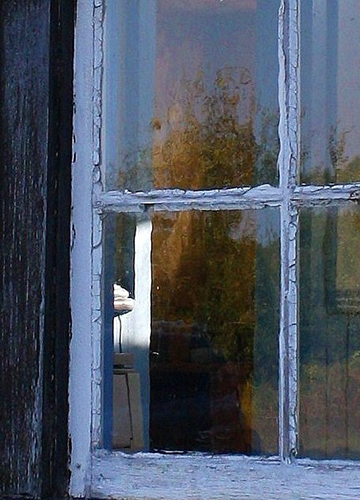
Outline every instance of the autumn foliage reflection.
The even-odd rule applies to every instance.
[[[300,223],[300,249],[302,258],[300,264],[300,454],[314,458],[327,458],[360,459],[360,441],[359,437],[360,415],[359,409],[360,395],[360,314],[360,271],[359,246],[360,212],[355,205],[350,206],[309,209],[302,209]]]
[[[278,240],[276,231],[272,240],[262,245],[257,242],[257,218],[255,212],[240,212],[190,212],[156,215],[153,220],[153,240],[152,263],[153,274],[152,305],[151,377],[152,387],[151,437],[154,448],[251,453],[277,453],[277,376]]]
[[[277,343],[279,295],[279,223],[276,211],[267,209],[261,219],[255,211],[227,211],[163,213],[152,216],[152,320],[150,365],[151,387],[150,435],[152,449],[191,450],[256,454],[277,454],[278,391],[277,387],[278,359]],[[250,185],[266,181],[276,183],[278,146],[277,129],[277,115],[257,108],[251,74],[246,68],[226,68],[218,72],[212,86],[201,71],[193,81],[182,81],[166,109],[151,121],[153,141],[150,148],[127,156],[127,181],[132,188],[145,171],[151,171],[153,188],[203,189]],[[118,258],[120,282],[126,287],[124,259],[127,249]],[[118,223],[118,235],[122,234],[126,242],[126,223]]]
[[[219,71],[212,94],[207,94],[201,75],[193,82],[185,82],[183,93],[180,99],[175,101],[168,111],[165,124],[154,119],[154,128],[166,127],[168,131],[164,141],[155,141],[153,154],[154,162],[154,182],[156,187],[172,186],[189,189],[251,184],[256,154],[256,143],[253,130],[253,112],[249,113],[243,123],[239,122],[240,95],[231,74],[225,75]],[[253,102],[248,102],[249,112],[253,107]]]
[[[153,271],[151,365],[151,437],[153,449],[205,450],[218,452],[277,453],[277,356],[278,234],[274,235],[270,249],[257,244],[257,220],[255,214],[248,212],[183,212],[176,215],[157,215],[153,221],[152,267]],[[164,116],[154,118],[153,175],[155,187],[204,188],[249,185],[267,168],[266,175],[276,179],[277,136],[272,142],[267,140],[276,131],[277,119],[268,113],[257,113],[250,73],[243,69],[229,69],[218,72],[212,92],[207,91],[202,72],[193,82],[184,82]],[[260,308],[267,312],[267,319],[258,317]],[[261,291],[266,282],[269,289]],[[256,134],[264,145],[257,143]],[[259,348],[259,338],[264,347]]]
[[[152,124],[154,130],[153,163],[153,181],[156,188],[173,188],[194,189],[232,187],[255,184],[260,171],[268,182],[276,182],[276,165],[278,148],[277,129],[277,117],[266,110],[257,110],[250,73],[244,68],[226,68],[218,72],[211,92],[204,80],[204,75],[200,71],[195,81],[184,81],[179,91],[175,93],[165,115],[154,118]]]

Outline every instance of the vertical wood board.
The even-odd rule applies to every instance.
[[[0,63],[0,214],[1,220],[0,243],[0,343],[0,454],[0,495],[54,496],[65,493],[67,478],[67,395],[69,316],[69,231],[72,95],[72,80],[74,1],[17,0],[0,4],[0,34],[1,40]]]

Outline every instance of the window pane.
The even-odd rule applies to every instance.
[[[277,83],[278,78],[277,45],[277,19],[280,0],[168,0],[150,0],[146,2],[112,2],[107,11],[107,43],[108,71],[105,75],[105,120],[106,136],[105,159],[107,188],[124,188],[134,191],[155,188],[173,188],[196,189],[247,185],[277,182],[278,126]]]
[[[276,208],[255,211],[158,213],[147,219],[121,215],[108,218],[106,223],[107,259],[111,259],[105,270],[105,289],[112,301],[111,288],[116,281],[122,288],[116,287],[115,307],[114,334],[114,350],[118,353],[129,353],[135,357],[124,366],[119,362],[114,371],[114,448],[120,448],[183,451],[232,452],[251,454],[277,454],[278,430],[278,345],[279,265],[279,217]],[[131,418],[140,429],[140,438],[135,436],[138,448],[131,443]],[[133,390],[125,379],[130,376],[133,380]],[[139,379],[141,387],[141,400],[139,396]],[[120,426],[124,421],[128,431]]]
[[[300,313],[300,366],[301,370],[300,399],[300,442],[302,455],[317,458],[360,458],[360,273],[360,210],[356,205],[351,207],[308,209],[302,210],[301,216],[300,249],[301,254],[300,291],[301,308]]]
[[[301,47],[302,129],[302,148],[301,181],[320,184],[332,182],[342,183],[360,180],[360,4],[358,0],[307,0],[301,2],[302,14]]]

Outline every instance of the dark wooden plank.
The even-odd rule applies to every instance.
[[[52,0],[51,5],[50,44],[50,80],[49,153],[47,175],[47,200],[45,308],[43,423],[43,446],[42,465],[43,487],[42,493],[45,498],[52,496],[60,497],[65,494],[69,478],[68,465],[68,395],[70,320],[69,288],[70,284],[70,227],[71,181],[72,131],[73,99],[73,66],[75,0]]]
[[[65,492],[67,479],[67,393],[69,325],[69,231],[72,92],[72,66],[74,1],[14,0],[0,3],[0,32],[1,40],[0,63],[0,215],[1,219],[0,244],[1,305],[0,326],[0,426],[0,493],[9,495],[58,496]]]
[[[49,57],[49,6],[45,1],[20,1],[2,2],[0,10],[1,27],[0,98],[1,112],[0,116],[1,214],[0,268],[2,273],[0,331],[1,338],[0,383],[2,394],[0,401],[1,429],[0,446],[2,457],[0,487],[2,492],[40,494],[41,415],[42,411],[42,371],[40,351],[42,343],[44,314],[45,254],[44,236],[48,129],[49,81],[48,77]]]

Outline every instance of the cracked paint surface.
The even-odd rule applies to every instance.
[[[168,189],[134,193],[118,191],[104,192],[101,146],[102,122],[102,100],[104,17],[104,2],[96,0],[93,6],[92,89],[91,105],[92,125],[91,151],[92,203],[91,272],[92,276],[91,297],[91,366],[86,366],[91,375],[91,450],[101,447],[102,379],[101,355],[102,347],[101,298],[102,236],[101,217],[108,212],[141,212],[149,209],[167,211],[200,210],[227,210],[276,206],[280,208],[282,221],[281,272],[281,323],[279,337],[280,355],[280,396],[279,455],[284,462],[294,462],[298,444],[298,260],[297,251],[299,207],[308,206],[334,205],[360,200],[360,184],[317,186],[297,186],[299,150],[299,18],[298,0],[282,0],[279,11],[279,101],[280,111],[279,134],[281,146],[278,162],[280,177],[279,188],[268,185],[220,190],[190,191]],[[316,491],[316,498],[329,498],[329,491],[342,491],[340,498],[355,498],[354,493],[360,490],[360,485],[352,480],[355,465],[338,464],[338,475],[330,474],[333,466],[320,466],[314,462],[307,466],[289,468],[273,459],[266,460],[248,459],[241,457],[172,457],[139,454],[131,457],[125,455],[96,452],[92,459],[87,487],[90,493],[99,497],[119,496],[129,498],[202,498],[238,498],[261,499],[266,491],[269,498],[308,498]],[[209,492],[209,484],[214,485]],[[88,466],[84,462],[80,467]]]

